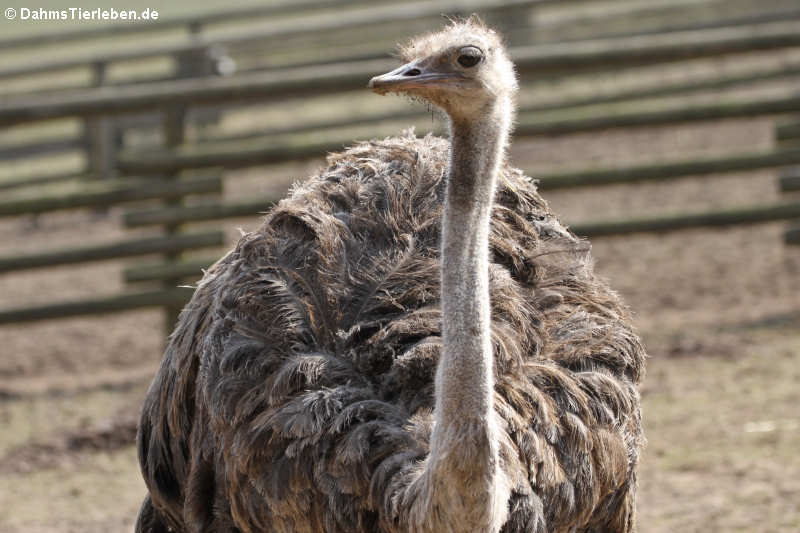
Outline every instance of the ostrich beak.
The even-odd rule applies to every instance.
[[[385,94],[391,92],[404,92],[419,89],[428,89],[463,80],[463,76],[457,73],[449,72],[442,72],[420,65],[418,61],[413,61],[387,73],[373,78],[368,82],[368,87],[379,94]]]

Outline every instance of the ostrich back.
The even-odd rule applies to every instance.
[[[244,235],[235,248],[207,272],[180,318],[144,406],[139,437],[140,464],[150,492],[140,519],[139,530],[307,532],[404,531],[404,515],[409,504],[405,490],[424,469],[433,424],[434,376],[440,352],[440,227],[449,144],[440,138],[409,136],[365,143],[329,157],[329,167],[293,189],[291,195],[269,212],[259,230]],[[560,224],[536,191],[535,182],[514,168],[503,167],[495,199],[490,240],[491,332],[495,362],[495,406],[502,427],[501,461],[513,486],[505,532],[632,531],[636,465],[642,440],[637,385],[643,373],[644,351],[617,296],[594,276],[588,247]]]

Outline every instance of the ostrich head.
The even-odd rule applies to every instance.
[[[454,120],[475,118],[482,115],[487,106],[499,100],[512,102],[518,88],[514,67],[499,35],[474,15],[467,20],[453,22],[441,31],[417,37],[399,49],[405,64],[399,68],[370,80],[369,87],[379,94],[394,92],[401,93],[427,101],[441,108]]]

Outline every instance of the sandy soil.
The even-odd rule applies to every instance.
[[[598,239],[593,244],[597,268],[628,301],[652,356],[643,395],[648,441],[641,472],[641,532],[792,532],[800,530],[800,456],[795,449],[800,429],[800,250],[781,245],[782,222],[749,227]],[[136,465],[132,430],[138,406],[159,358],[164,339],[159,311],[140,311],[109,316],[0,327],[0,509],[0,532],[102,532],[130,530],[144,490]],[[517,141],[512,156],[519,166],[543,172],[553,168],[616,165],[771,146],[772,120],[758,119]],[[550,192],[546,195],[556,212],[571,222],[777,201],[774,171],[708,176],[667,182]],[[113,293],[123,288],[119,262],[0,275],[0,308]],[[81,212],[42,216],[35,225],[27,218],[0,220],[0,255],[114,239],[126,233],[121,227],[117,209],[104,218]],[[231,198],[284,189],[289,182],[303,177],[322,162],[311,162],[231,172],[226,183]],[[256,218],[224,222],[232,243],[239,227],[253,228]]]

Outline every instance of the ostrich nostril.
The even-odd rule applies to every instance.
[[[405,76],[417,76],[421,74],[420,70],[416,68],[414,68],[407,71],[402,75]]]

